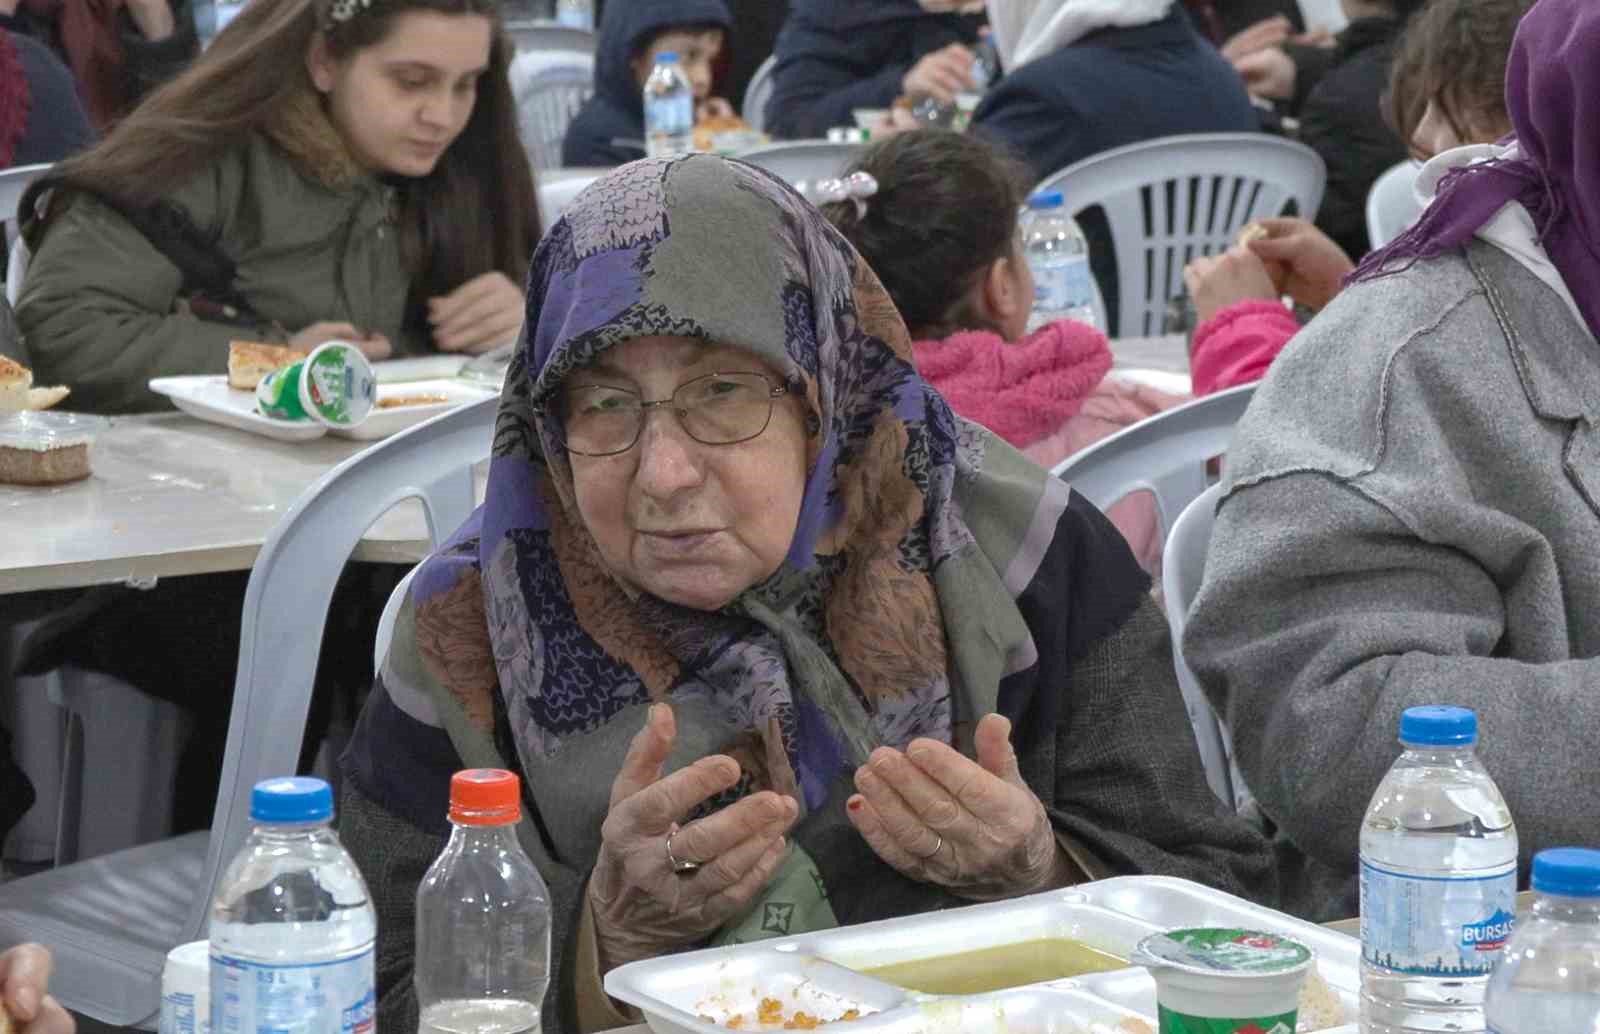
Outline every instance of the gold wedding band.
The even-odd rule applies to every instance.
[[[671,871],[681,874],[692,873],[700,867],[701,863],[694,861],[677,859],[674,854],[672,842],[673,838],[679,830],[674,829],[665,836],[665,847],[666,855]]]

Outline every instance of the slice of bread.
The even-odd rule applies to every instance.
[[[305,357],[306,353],[283,346],[239,340],[229,342],[228,383],[230,388],[253,391],[267,374]]]
[[[43,410],[55,405],[70,394],[70,389],[63,386],[36,388],[32,386],[33,377],[30,370],[11,359],[0,356],[0,412],[14,412],[22,410]]]

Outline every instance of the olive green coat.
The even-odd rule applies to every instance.
[[[49,226],[28,268],[17,314],[37,382],[71,386],[73,409],[114,414],[164,408],[167,400],[148,390],[148,380],[165,375],[223,373],[230,339],[281,340],[318,321],[348,321],[364,332],[383,332],[401,355],[432,351],[431,334],[425,326],[405,326],[409,283],[392,218],[393,190],[356,164],[313,95],[292,102],[279,119],[169,194],[237,265],[237,287],[264,323],[257,326],[210,322],[191,313],[180,295],[180,271],[122,216],[92,197],[79,195]]]

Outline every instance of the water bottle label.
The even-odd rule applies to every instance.
[[[1468,877],[1415,876],[1394,872],[1362,860],[1360,882],[1361,941],[1364,960],[1372,966],[1398,974],[1433,977],[1488,976],[1499,959],[1515,923],[1515,863],[1489,875]]]
[[[1034,310],[1043,313],[1058,313],[1080,308],[1089,308],[1093,306],[1094,289],[1092,276],[1087,258],[1078,256],[1060,264],[1035,270],[1035,291]]]
[[[292,1029],[299,1034],[374,1034],[376,1009],[374,955],[371,947],[358,956],[320,964],[276,965],[258,963],[213,953],[211,957],[212,1001],[212,1030],[218,1034],[271,1034]]]
[[[677,96],[646,98],[645,105],[646,146],[648,156],[653,157],[681,153],[690,149],[693,137],[693,99],[691,94],[684,93]]]

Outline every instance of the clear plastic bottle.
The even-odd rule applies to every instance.
[[[484,769],[459,772],[452,778],[449,816],[454,828],[449,842],[424,877],[417,894],[417,931],[414,976],[423,1034],[538,1034],[542,1003],[547,988],[551,931],[549,897],[543,879],[518,842],[516,828],[521,817],[519,780],[512,772]]]
[[[556,5],[555,19],[559,24],[592,32],[594,28],[594,10],[592,0],[557,0]]]
[[[1099,327],[1095,304],[1097,290],[1090,268],[1087,242],[1075,221],[1067,215],[1062,194],[1054,191],[1035,194],[1029,198],[1022,222],[1024,253],[1035,281],[1035,299],[1029,325],[1030,329],[1061,319],[1070,319]]]
[[[377,920],[364,879],[331,828],[333,813],[331,790],[326,782],[312,778],[283,778],[260,782],[253,790],[251,816],[256,826],[224,873],[209,921],[211,1029],[218,1034],[371,1034],[375,1025],[374,944]]]
[[[1408,1034],[1425,1031],[1483,1031],[1483,992],[1514,924],[1518,841],[1512,818],[1502,796],[1475,753],[1477,714],[1466,708],[1432,706],[1406,709],[1399,724],[1403,752],[1379,786],[1367,810],[1360,835],[1361,971],[1361,1029],[1364,1034]]]
[[[1519,919],[1517,929],[1489,983],[1485,1007],[1488,1030],[1493,1034],[1600,1034],[1600,850],[1561,848],[1540,852],[1533,860],[1532,885],[1536,895],[1531,911]]]
[[[679,66],[679,56],[674,52],[663,52],[657,56],[655,64],[643,88],[646,146],[647,156],[654,157],[685,153],[693,148],[694,100],[692,87]]]

